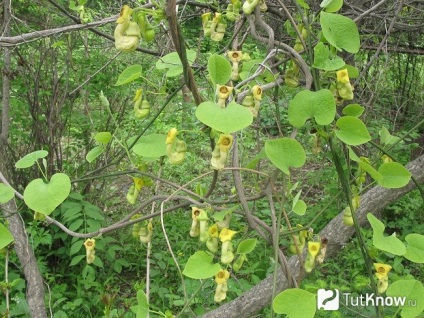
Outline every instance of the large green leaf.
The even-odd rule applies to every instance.
[[[348,145],[354,145],[354,146],[363,144],[371,140],[371,137],[365,124],[359,119],[355,117],[351,116],[345,116],[337,119],[336,126],[340,129],[335,132],[336,136],[342,141]]]
[[[14,196],[14,192],[13,188],[2,183],[0,183],[0,204],[1,204],[5,203],[11,200]]]
[[[118,86],[126,84],[131,82],[141,77],[142,71],[142,66],[138,64],[136,64],[128,67],[119,75],[116,84],[115,82],[115,86]]]
[[[279,314],[286,314],[288,318],[313,318],[315,314],[316,310],[316,295],[299,288],[294,288],[290,289],[287,289],[280,293],[274,298],[272,306],[274,311]]]
[[[378,171],[382,176],[382,177],[378,182],[379,185],[386,188],[400,188],[406,186],[409,182],[411,178],[411,174],[404,166],[399,163],[395,162],[383,163],[379,168]]]
[[[290,102],[288,108],[288,117],[290,124],[297,128],[302,127],[308,118],[314,117],[315,121],[320,125],[329,125],[333,120],[336,113],[336,105],[333,94],[328,89],[322,89],[322,90],[315,92],[304,90],[296,94],[296,95]]]
[[[372,214],[368,212],[367,218],[370,223],[373,230],[373,244],[376,248],[390,253],[396,255],[405,255],[406,251],[405,245],[394,235],[388,236],[384,236],[385,225]]]
[[[267,156],[275,166],[281,170],[288,175],[290,174],[289,168],[293,167],[296,168],[303,166],[306,160],[306,156],[305,152],[303,148],[299,142],[293,139],[289,138],[278,138],[280,139],[268,140],[265,143],[265,151]]]
[[[39,159],[46,157],[48,154],[48,152],[44,150],[38,150],[40,151],[35,151],[26,155],[15,163],[15,167],[19,169],[28,168],[35,164],[35,162]]]
[[[183,68],[182,63],[177,52],[172,52],[158,59],[156,63],[156,69],[160,70],[164,69],[168,69],[168,70],[166,74],[167,77],[175,77],[183,73]],[[192,50],[187,50],[186,52],[189,65],[192,65],[196,58],[196,52]]]
[[[165,143],[166,139],[166,135],[162,134],[152,134],[150,135],[142,136],[139,140],[137,144],[132,148],[133,152],[140,156],[150,158],[157,158],[166,155],[166,145]]]
[[[318,43],[314,48],[314,60],[313,67],[324,70],[328,71],[332,71],[337,70],[343,67],[345,64],[344,60],[336,55],[332,55],[330,52],[329,48],[324,44],[322,42],[318,42]]]
[[[190,256],[185,267],[182,274],[190,278],[197,279],[205,279],[210,278],[214,276],[221,270],[221,266],[216,263],[212,263],[213,259],[213,255],[211,255],[203,251],[199,251],[194,254]]]
[[[417,233],[413,233],[406,236],[405,239],[408,244],[406,247],[406,252],[403,256],[409,260],[416,263],[424,263],[424,235],[416,234]]]
[[[218,84],[222,85],[226,85],[229,80],[230,80],[231,76],[232,68],[230,63],[225,57],[215,54],[209,58],[207,68],[208,68],[209,76],[211,80],[214,85]]]
[[[323,34],[325,38],[328,42],[339,50],[345,49],[344,50],[350,53],[358,53],[360,46],[360,39],[358,30],[356,25],[354,21],[347,17],[338,14],[321,11],[320,16],[320,22],[322,29]]]
[[[71,182],[68,176],[62,173],[56,173],[51,177],[50,182],[46,183],[41,179],[32,180],[27,186],[24,191],[24,200],[28,207],[37,212],[48,215],[68,197],[71,187]]]
[[[233,101],[224,108],[219,107],[218,105],[212,102],[207,101],[202,103],[197,107],[196,112],[196,116],[201,122],[210,127],[218,131],[225,133],[232,133],[247,127],[251,124],[253,120],[253,116],[249,109],[240,105]]]
[[[2,249],[14,241],[14,238],[8,229],[1,223],[0,224],[0,250]]]
[[[385,294],[390,297],[394,297],[399,301],[406,301],[402,304],[397,305],[401,310],[401,318],[415,318],[420,316],[424,309],[424,303],[423,298],[424,292],[424,288],[423,284],[419,281],[414,279],[410,279],[406,280],[398,280],[392,283],[388,288]]]

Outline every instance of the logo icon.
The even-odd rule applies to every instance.
[[[337,289],[333,290],[319,289],[317,295],[317,306],[318,310],[322,310],[321,309],[334,311],[339,309],[339,290]]]

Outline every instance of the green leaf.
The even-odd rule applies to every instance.
[[[405,246],[395,235],[389,236],[384,236],[385,225],[372,214],[368,212],[367,218],[370,223],[373,230],[373,244],[376,248],[389,253],[396,255],[403,255],[407,252]]]
[[[320,22],[322,30],[324,36],[328,42],[339,50],[345,49],[344,50],[350,53],[358,53],[360,46],[360,39],[358,30],[356,25],[354,21],[349,18],[342,15],[321,11],[320,16]]]
[[[302,127],[308,118],[314,117],[315,121],[320,125],[328,125],[333,121],[336,113],[336,105],[333,94],[327,88],[316,92],[304,90],[296,94],[296,95],[290,102],[288,108],[288,117],[290,124],[297,128]]]
[[[255,247],[257,243],[257,239],[253,239],[255,238],[251,239],[247,239],[240,242],[237,248],[237,254],[247,254],[251,252]]]
[[[274,311],[278,314],[286,314],[288,318],[313,318],[315,314],[316,310],[316,295],[299,288],[294,288],[290,289],[287,289],[280,293],[274,298],[272,306]]]
[[[423,312],[424,308],[423,293],[424,295],[424,288],[423,284],[419,281],[414,279],[408,280],[398,280],[390,284],[385,294],[390,297],[401,297],[401,299],[405,299],[405,304],[397,306],[401,309],[401,318],[413,318],[418,317]]]
[[[205,279],[210,278],[214,276],[221,270],[221,266],[218,263],[212,264],[213,259],[213,255],[210,255],[203,251],[199,251],[194,254],[190,256],[185,267],[182,274],[190,278],[197,279]]]
[[[69,265],[69,266],[73,266],[76,265],[82,261],[86,256],[87,255],[78,255],[74,257],[73,257],[70,264]]]
[[[13,188],[2,183],[0,183],[0,204],[6,203],[12,199],[14,198],[14,192]]]
[[[86,160],[90,163],[92,162],[105,151],[106,148],[105,148],[103,144],[102,144],[95,147],[88,152],[86,156]]]
[[[218,105],[212,102],[207,101],[202,103],[197,107],[196,112],[196,116],[201,122],[210,127],[218,131],[225,133],[232,133],[247,127],[251,124],[253,120],[253,116],[247,107],[240,105],[233,101],[224,108],[219,107]]]
[[[299,199],[302,191],[300,190],[296,195],[293,200],[292,207],[292,211],[298,215],[304,215],[306,211],[307,207],[305,202],[303,200]]]
[[[411,178],[411,174],[404,166],[399,163],[395,162],[383,163],[379,168],[378,171],[382,176],[382,179],[378,180],[378,184],[383,187],[388,188],[400,188],[406,186],[409,182]]]
[[[358,164],[362,170],[368,173],[374,180],[378,182],[379,181],[383,178],[383,176],[369,164],[363,161],[360,161]]]
[[[309,9],[309,5],[303,0],[296,0],[296,1],[301,7],[305,9]]]
[[[71,182],[68,176],[62,173],[56,173],[51,177],[50,182],[46,183],[41,179],[32,180],[27,186],[24,191],[24,200],[28,207],[37,212],[48,215],[68,197],[71,187]]]
[[[318,43],[314,48],[314,60],[313,67],[324,70],[328,71],[332,71],[337,70],[341,68],[345,65],[345,63],[342,58],[336,55],[332,55],[330,52],[329,48],[324,44],[322,42],[318,42]]]
[[[364,107],[358,104],[350,104],[345,107],[344,107],[342,111],[343,115],[348,116],[356,117],[360,117],[364,111],[365,109]]]
[[[231,76],[232,68],[230,63],[225,57],[215,54],[209,58],[207,68],[208,68],[209,76],[215,87],[216,84],[224,85],[230,80]]]
[[[371,137],[365,124],[359,119],[355,117],[349,116],[345,116],[337,119],[336,125],[340,130],[335,131],[336,136],[343,142],[349,145],[354,145],[354,146],[363,144],[371,140]]]
[[[137,144],[132,148],[133,152],[140,156],[144,157],[153,158],[157,158],[166,155],[166,145],[165,143],[166,139],[166,135],[162,134],[152,134],[150,135],[142,136],[139,140]]]
[[[81,249],[83,245],[84,241],[83,240],[79,240],[75,242],[71,245],[71,246],[69,254],[71,256],[79,252]]]
[[[352,79],[357,78],[359,75],[360,74],[358,68],[355,67],[351,65],[347,64],[344,65],[343,69],[347,69],[349,78]]]
[[[119,75],[116,84],[115,82],[115,86],[119,86],[122,85],[127,84],[141,77],[142,73],[142,66],[138,64],[136,64],[128,67]]]
[[[14,238],[10,231],[9,231],[7,227],[5,227],[1,222],[0,224],[0,250],[2,249],[14,241]]]
[[[278,138],[280,139],[268,140],[265,143],[265,150],[266,154],[273,164],[278,168],[288,175],[290,174],[289,168],[293,167],[296,168],[303,166],[306,160],[306,156],[305,152],[303,148],[299,142],[293,139],[289,138]]]
[[[177,52],[172,52],[160,58],[156,63],[155,67],[159,70],[168,69],[167,73],[166,74],[167,77],[175,77],[181,75],[183,72],[183,68],[182,63]],[[196,52],[192,50],[187,50],[186,52],[189,65],[192,65],[196,58]]]
[[[248,164],[246,164],[245,168],[252,169],[256,168],[255,167],[261,159],[267,158],[264,147],[262,148],[260,152],[254,156]]]
[[[137,300],[138,304],[136,314],[136,318],[146,318],[148,315],[149,311],[149,307],[147,297],[143,290],[141,289],[137,291]]]
[[[400,140],[400,138],[392,135],[390,133],[387,129],[387,128],[383,126],[379,132],[380,140],[381,145],[390,146],[396,143]]]
[[[94,137],[95,140],[99,143],[103,144],[107,144],[112,138],[112,134],[109,132],[98,132]]]
[[[48,152],[44,150],[40,150],[28,154],[15,163],[15,167],[19,169],[28,168],[35,164],[35,163],[38,159],[45,158],[48,154]]]
[[[232,213],[239,208],[239,205],[236,205],[226,210],[223,210],[215,212],[212,214],[212,218],[216,221],[219,222],[223,221],[226,216],[227,215]]]
[[[343,0],[323,0],[320,5],[320,7],[325,9],[326,12],[335,12],[339,10],[340,10],[343,5]]]
[[[405,239],[408,244],[406,247],[406,252],[403,256],[409,260],[416,263],[424,263],[424,235],[416,234],[417,233],[413,233],[406,236]]]

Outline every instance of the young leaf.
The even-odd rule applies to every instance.
[[[360,117],[364,111],[365,109],[364,107],[358,104],[350,104],[345,107],[344,107],[342,111],[343,115],[347,116]]]
[[[167,73],[166,74],[167,77],[175,77],[183,73],[183,69],[181,61],[177,52],[172,52],[162,57],[157,61],[155,66],[157,70],[168,69]],[[189,65],[192,65],[196,58],[196,52],[192,50],[187,50],[186,52]]]
[[[336,113],[336,105],[333,94],[328,89],[322,89],[322,90],[315,92],[304,90],[296,94],[296,95],[290,102],[288,108],[288,117],[290,124],[297,128],[302,127],[309,118],[314,117],[315,121],[320,125],[329,125],[333,120]]]
[[[274,298],[272,306],[274,311],[278,314],[286,314],[290,318],[313,318],[315,314],[316,310],[316,295],[299,288],[290,288],[292,289],[287,289],[280,293]]]
[[[336,136],[343,142],[349,145],[354,145],[354,146],[363,144],[371,140],[371,137],[365,124],[359,119],[355,117],[349,116],[345,116],[337,119],[336,125],[340,130],[335,131]]]
[[[208,254],[203,251],[199,251],[194,254],[190,256],[185,267],[182,274],[190,278],[197,279],[205,279],[210,278],[214,276],[221,270],[221,266],[218,263],[212,264],[213,256]]]
[[[48,215],[68,197],[71,187],[71,182],[68,176],[62,173],[56,173],[51,177],[50,182],[46,183],[41,179],[36,179],[31,181],[24,190],[24,201],[30,209],[43,214]]]
[[[368,212],[367,218],[370,223],[373,230],[373,244],[376,248],[389,253],[396,255],[403,255],[407,252],[405,246],[395,235],[389,236],[384,236],[384,232],[385,228],[384,224],[379,220],[372,214]]]
[[[137,300],[138,304],[136,314],[136,318],[144,318],[148,317],[149,309],[149,307],[147,297],[143,290],[141,289],[137,291]]]
[[[386,188],[400,188],[406,186],[409,182],[411,178],[411,174],[404,166],[399,163],[395,162],[383,163],[379,168],[378,171],[382,176],[382,177],[378,182],[379,185]]]
[[[251,252],[255,247],[257,243],[257,239],[247,239],[240,242],[237,248],[237,254],[247,254]]]
[[[400,140],[400,138],[392,135],[390,133],[387,129],[387,128],[383,126],[379,132],[380,140],[381,145],[390,146],[396,143]]]
[[[296,195],[293,200],[292,205],[292,211],[298,215],[304,215],[306,211],[307,207],[305,202],[303,200],[299,199],[302,191],[301,189]]]
[[[0,204],[6,203],[11,200],[14,196],[14,192],[13,188],[2,183],[0,183]]]
[[[228,134],[242,129],[247,127],[251,124],[253,120],[253,116],[247,107],[242,106],[233,101],[224,108],[219,107],[217,104],[207,101],[209,102],[204,102],[199,105],[196,110],[196,116],[201,122],[210,127],[218,131]]]
[[[136,64],[128,67],[119,75],[116,83],[115,86],[119,86],[122,85],[127,84],[141,77],[142,71],[142,66],[138,64]]]
[[[408,244],[406,247],[406,252],[403,256],[409,260],[416,263],[424,263],[424,235],[416,234],[417,233],[413,233],[406,236],[405,239]]]
[[[48,152],[44,150],[40,150],[28,154],[26,155],[15,163],[15,167],[19,169],[28,168],[35,164],[35,162],[39,159],[46,157],[48,154]]]
[[[341,8],[343,5],[343,0],[323,0],[320,5],[320,7],[325,9],[326,12],[336,12],[341,9]]]
[[[232,68],[230,62],[224,57],[217,54],[213,54],[209,59],[207,69],[208,67],[209,76],[214,86],[217,84],[224,85],[230,80]]]
[[[90,163],[92,162],[105,151],[106,148],[105,148],[103,144],[100,145],[95,147],[88,152],[86,156],[86,160]]]
[[[319,69],[325,70],[328,71],[332,71],[337,70],[343,67],[345,64],[344,60],[336,55],[335,56],[331,56],[329,48],[324,44],[322,42],[318,42],[318,43],[314,48],[314,60],[313,67]]]
[[[14,241],[14,238],[8,229],[1,223],[0,224],[0,250],[2,249]]]
[[[349,18],[342,15],[321,11],[320,16],[320,22],[322,29],[323,34],[325,38],[328,42],[339,50],[345,49],[344,50],[350,53],[358,53],[360,46],[360,39],[358,30],[356,25],[354,21]]]
[[[95,140],[99,143],[103,144],[107,144],[112,138],[112,134],[109,132],[98,132],[94,137]]]
[[[265,151],[267,156],[275,166],[281,170],[288,175],[290,174],[289,168],[293,167],[296,168],[303,166],[306,160],[306,155],[304,150],[300,143],[293,139],[289,138],[278,138],[280,139],[269,140],[265,142]]]

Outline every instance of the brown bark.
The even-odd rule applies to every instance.
[[[223,305],[218,308],[203,315],[202,318],[207,318],[224,317],[228,318],[249,317],[270,304],[272,300],[273,280],[272,274],[250,290],[234,300]],[[361,227],[368,224],[366,217],[367,213],[377,214],[381,212],[384,208],[415,188],[415,183],[411,181],[407,186],[399,189],[388,189],[377,186],[371,189],[361,197],[361,205],[356,212],[357,217]],[[343,211],[339,215],[329,222],[327,226],[319,233],[320,237],[326,237],[329,242],[326,255],[327,259],[332,257],[350,240],[354,233],[354,227],[346,227],[343,223]],[[407,165],[408,170],[413,174],[419,184],[424,183],[424,154]],[[300,264],[297,256],[294,256],[289,259],[289,266],[292,274],[298,277],[300,272]],[[278,292],[288,288],[287,279],[279,268],[277,285],[276,288]]]

